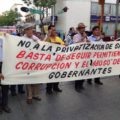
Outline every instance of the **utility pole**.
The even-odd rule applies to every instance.
[[[100,30],[103,31],[103,26],[104,14],[104,6],[105,0],[99,0],[99,4],[101,5],[101,11],[100,24]]]
[[[55,19],[54,21],[55,17],[54,19],[55,15],[55,5],[53,5],[52,10],[52,25],[55,25]]]
[[[119,12],[119,4],[120,0],[117,0],[116,3],[116,16],[115,29],[114,38],[117,39],[118,37],[118,24]]]

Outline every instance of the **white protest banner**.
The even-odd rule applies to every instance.
[[[120,74],[120,42],[112,42],[95,44],[91,43],[85,43],[75,44],[68,46],[63,46],[40,41],[39,43],[33,41],[33,40],[25,38],[26,37],[19,37],[8,35],[7,35],[4,41],[4,52],[3,69],[3,73],[6,79],[2,81],[2,84],[31,84],[38,83],[57,82],[68,81],[84,79],[107,76],[116,75]]]

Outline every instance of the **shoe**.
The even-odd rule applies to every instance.
[[[17,96],[16,92],[14,92],[10,94],[13,96]]]
[[[84,90],[85,88],[83,86],[79,86],[79,88],[78,88],[80,92]]]
[[[89,81],[86,82],[90,85],[92,85],[92,81],[87,80]]]
[[[82,91],[78,88],[75,88],[76,93],[77,92],[81,92]]]
[[[39,97],[34,97],[32,98],[38,101],[41,101],[41,98]]]
[[[79,87],[80,90],[84,90],[85,88],[82,86]]]
[[[76,92],[80,92],[85,89],[83,86],[79,86],[81,87],[77,87],[75,88]]]
[[[90,85],[92,85],[92,79],[87,79],[87,83]]]
[[[51,90],[47,90],[46,93],[49,94],[53,94],[53,91]]]
[[[2,106],[2,110],[6,112],[7,113],[11,113],[11,109],[7,106],[3,107]]]
[[[61,92],[63,91],[59,88],[53,89],[55,92]]]
[[[2,114],[3,110],[2,112],[2,107],[0,105],[0,114]]]
[[[100,81],[95,81],[95,84],[102,85],[104,84]]]
[[[23,94],[25,94],[25,91],[23,89],[22,91],[18,91],[18,93]]]
[[[27,99],[26,103],[27,101],[27,104],[32,104],[32,99]]]

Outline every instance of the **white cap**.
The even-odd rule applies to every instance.
[[[32,23],[25,23],[23,27],[24,30],[28,28],[34,27],[36,25]]]

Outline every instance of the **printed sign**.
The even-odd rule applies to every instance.
[[[75,44],[68,46],[63,46],[42,41],[36,42],[31,39],[28,39],[24,37],[20,37],[9,35],[7,35],[4,41],[4,47],[3,68],[3,73],[6,79],[2,81],[2,84],[31,84],[40,83],[57,82],[61,82],[77,80],[100,77],[116,75],[120,75],[120,42],[112,42],[100,43],[98,42],[97,44],[91,43],[81,43]]]

